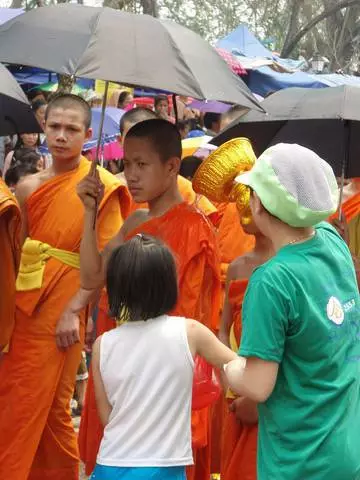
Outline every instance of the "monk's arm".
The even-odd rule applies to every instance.
[[[225,296],[222,314],[220,323],[219,334],[219,338],[225,345],[230,346],[230,340],[229,342],[230,332],[231,326],[233,321],[233,317],[232,310],[228,295],[229,291],[229,287],[231,282],[234,278],[234,273],[233,275],[234,267],[231,263],[228,269],[226,283],[225,292]]]
[[[92,368],[94,384],[96,403],[98,412],[101,422],[104,427],[107,425],[112,409],[107,397],[100,370],[100,352],[102,335],[95,341],[93,348],[92,357]]]

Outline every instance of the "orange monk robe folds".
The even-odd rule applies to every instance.
[[[77,440],[73,427],[70,412],[70,401],[72,397],[77,369],[80,361],[82,346],[79,342],[66,351],[60,351],[55,344],[55,330],[58,319],[68,303],[80,287],[79,271],[51,257],[46,263],[42,288],[17,293],[15,326],[10,345],[10,350],[0,362],[0,478],[12,480],[79,480],[79,462]],[[42,184],[28,199],[26,204],[30,237],[69,252],[78,252],[82,235],[84,210],[76,193],[76,186],[89,170],[89,162],[82,157],[79,167],[74,170],[55,177]],[[122,220],[120,205],[124,207],[126,213],[129,206],[128,192],[113,175],[101,169],[100,176],[105,186],[105,194],[99,209],[98,226],[98,240],[101,248],[114,236],[121,226]],[[84,336],[84,314],[81,320],[81,338]]]
[[[21,248],[20,243],[20,230],[21,222],[20,209],[14,196],[0,178],[0,256],[1,260],[0,265],[0,290],[1,294],[0,307],[0,351],[8,344],[14,326],[15,312],[15,283],[20,257]]]
[[[258,429],[258,425],[241,425],[236,419],[234,413],[229,411],[228,405],[225,405],[224,414],[222,445],[221,480],[256,480],[257,437]],[[233,319],[233,323],[232,330],[235,336],[230,339],[232,348],[237,351],[238,350],[234,344],[240,345],[241,333],[241,317],[242,305],[248,282],[248,280],[237,280],[231,282],[229,288],[229,301],[231,308]]]
[[[179,285],[179,299],[178,304],[173,314],[197,319],[213,330],[216,325],[219,311],[220,291],[219,263],[217,252],[215,234],[211,225],[207,218],[192,206],[182,203],[172,208],[166,213],[160,217],[154,218],[144,223],[128,235],[129,239],[137,233],[146,233],[161,239],[168,245],[174,254],[178,265]],[[88,386],[86,406],[82,418],[79,438],[81,457],[86,464],[86,471],[89,475],[94,467],[98,450],[102,435],[102,431],[97,414],[92,382]],[[196,465],[188,475],[188,479],[209,480],[210,473],[209,440],[209,413],[208,409],[193,412],[192,425],[194,458]]]

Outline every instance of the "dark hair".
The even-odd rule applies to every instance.
[[[219,113],[207,112],[204,115],[204,127],[205,125],[206,129],[211,130],[213,126],[213,123],[216,123],[220,121],[221,116]]]
[[[156,108],[160,102],[165,101],[168,103],[169,103],[169,101],[167,95],[163,94],[158,94],[160,95],[155,96],[154,101],[154,107]]]
[[[47,106],[47,102],[41,99],[36,99],[32,104],[32,109],[35,114],[41,107],[46,106]]]
[[[120,130],[121,136],[124,132],[125,128],[125,123],[129,123],[133,126],[137,123],[147,120],[153,119],[157,119],[158,117],[156,113],[148,108],[142,107],[138,107],[128,111],[121,117],[120,122]]]
[[[117,107],[120,108],[121,108],[121,106],[125,101],[128,96],[132,94],[128,91],[124,90],[119,95]]]
[[[54,96],[48,105],[45,115],[45,122],[47,121],[50,113],[52,109],[57,108],[70,109],[70,108],[83,110],[84,118],[84,122],[85,130],[88,130],[90,128],[91,124],[92,115],[90,106],[84,99],[79,96],[72,94],[65,93],[67,94],[58,94]]]
[[[38,170],[35,166],[30,164],[25,163],[23,164],[16,164],[8,169],[5,174],[5,182],[8,186],[17,185],[17,184],[21,178],[27,175],[34,174],[38,172]]]
[[[23,147],[21,148],[15,149],[14,152],[11,162],[11,167],[20,164],[25,164],[33,166],[36,166],[41,157],[40,153],[33,149],[31,148]]]
[[[193,178],[202,161],[203,160],[198,157],[194,156],[188,156],[183,159],[181,163],[179,174],[184,177],[187,178]]]
[[[136,234],[133,238],[114,250],[109,261],[107,271],[107,291],[111,316],[122,321],[144,321],[166,314],[174,308],[178,299],[177,271],[174,258],[168,247],[158,239],[148,235]]]
[[[171,158],[176,157],[181,159],[182,155],[182,146],[180,133],[175,125],[166,120],[160,119],[153,119],[151,120],[146,120],[135,125],[131,128],[127,134],[125,141],[130,138],[142,138],[147,140],[152,143],[154,149],[159,155],[164,163]]]
[[[191,125],[189,120],[181,120],[177,122],[176,125],[179,131],[186,130],[184,129],[189,128],[190,131]]]

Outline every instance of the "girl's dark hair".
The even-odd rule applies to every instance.
[[[122,321],[144,321],[166,314],[174,308],[178,299],[178,290],[176,266],[174,258],[168,247],[159,240],[148,235],[139,234],[119,247],[113,252],[109,261],[107,271],[107,288],[111,316]]]
[[[5,174],[5,183],[9,186],[15,186],[23,176],[34,174],[38,172],[38,169],[34,166],[30,164],[24,163],[26,164],[16,164],[8,169]]]
[[[47,102],[46,101],[41,99],[36,99],[32,104],[32,109],[35,114],[42,106],[47,106]]]

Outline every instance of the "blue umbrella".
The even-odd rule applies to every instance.
[[[105,137],[119,135],[119,126],[121,118],[126,111],[113,107],[107,107],[105,110],[104,122],[103,127],[103,134]],[[92,109],[92,120],[91,127],[93,130],[93,139],[98,139],[100,127],[102,108],[98,107]]]

